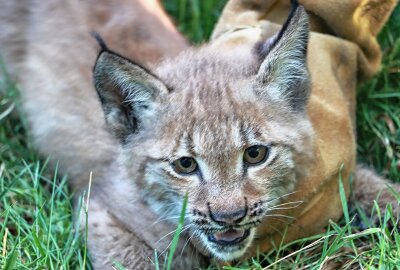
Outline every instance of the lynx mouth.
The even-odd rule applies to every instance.
[[[255,228],[227,228],[227,229],[212,233],[213,234],[202,234],[202,240],[208,249],[218,260],[225,261],[231,261],[239,258],[243,256],[248,248],[251,244],[255,234]]]
[[[208,234],[208,239],[211,243],[212,242],[221,246],[233,246],[243,242],[250,234],[250,230],[247,230],[230,228],[229,230],[223,232],[219,232],[209,235]]]

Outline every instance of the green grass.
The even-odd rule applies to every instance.
[[[66,184],[67,179],[60,177],[46,165],[46,161],[39,159],[26,138],[24,120],[18,115],[17,92],[14,85],[8,80],[0,81],[0,92],[7,93],[0,97],[0,269],[90,269],[90,261],[85,256],[85,236],[78,232],[72,221],[73,217],[71,201],[72,195]],[[226,267],[224,269],[261,269],[269,265],[268,269],[323,269],[329,266],[333,269],[341,267],[369,269],[397,269],[400,265],[400,235],[396,228],[387,227],[388,219],[395,223],[391,214],[390,205],[385,213],[381,213],[381,225],[360,231],[351,225],[353,213],[349,213],[343,199],[345,218],[337,224],[331,223],[325,233],[284,245],[277,246],[274,250],[236,266]],[[359,160],[376,168],[378,172],[395,181],[400,182],[400,6],[398,6],[387,25],[378,37],[384,53],[382,69],[374,78],[360,85],[357,98],[358,106],[357,114],[358,146]],[[164,0],[165,6],[175,19],[181,31],[196,44],[208,39],[225,1],[205,0]],[[122,265],[118,265],[115,269],[124,269]],[[219,269],[216,265],[208,269]]]
[[[14,85],[10,81],[2,80],[0,86],[2,90],[7,89],[7,94],[0,99],[0,149],[0,269],[83,269],[83,249],[81,236],[75,228],[72,222],[72,214],[71,195],[66,184],[67,178],[58,178],[56,172],[47,168],[45,161],[39,159],[26,139],[24,124],[24,120],[2,114],[15,106],[17,92]]]

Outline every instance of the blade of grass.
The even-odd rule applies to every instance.
[[[17,248],[16,250],[17,245],[14,245],[14,246],[10,254],[7,259],[5,264],[3,270],[13,270],[17,260]]]
[[[174,252],[175,254],[176,249],[180,236],[182,229],[183,229],[186,211],[187,204],[188,200],[188,194],[186,194],[184,198],[179,221],[177,229],[172,240],[172,243],[169,251],[167,265],[167,270],[170,270],[172,265],[173,258]]]
[[[84,270],[86,267],[87,250],[88,240],[88,215],[89,209],[90,195],[92,180],[92,172],[90,172],[89,178],[89,182],[88,189],[86,205],[85,210],[85,243],[84,248],[83,261],[82,270]]]

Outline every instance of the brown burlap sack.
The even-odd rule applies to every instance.
[[[293,195],[286,200],[293,202],[298,200],[303,202],[299,207],[281,211],[282,215],[294,217],[291,222],[284,217],[278,220],[270,219],[258,232],[258,243],[262,252],[270,249],[274,243],[279,244],[282,239],[286,242],[321,232],[330,220],[338,220],[342,214],[342,207],[339,192],[339,179],[342,178],[347,195],[349,194],[349,178],[355,167],[355,158],[356,150],[354,125],[355,94],[357,79],[371,77],[379,68],[381,57],[380,49],[376,39],[377,34],[384,24],[396,4],[396,0],[329,0],[323,1],[304,0],[299,1],[309,13],[311,28],[308,51],[308,64],[312,81],[312,92],[308,105],[308,114],[315,130],[315,162],[310,164],[311,172],[308,176],[300,180]],[[258,40],[268,38],[277,32],[287,17],[291,6],[290,1],[286,0],[231,0],[225,8],[212,36],[215,46],[227,47],[241,45],[253,46]]]

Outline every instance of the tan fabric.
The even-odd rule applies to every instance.
[[[295,192],[287,201],[303,201],[300,207],[283,211],[282,214],[294,217],[293,222],[286,218],[266,220],[258,234],[259,238],[258,243],[262,252],[270,249],[274,241],[276,246],[281,243],[283,235],[286,242],[321,232],[330,220],[338,220],[342,214],[342,207],[339,194],[338,184],[339,174],[342,178],[348,195],[349,189],[349,179],[355,165],[355,145],[354,123],[355,91],[358,74],[362,77],[371,77],[379,68],[381,55],[376,36],[397,3],[393,0],[330,0],[324,1],[304,0],[300,3],[309,11],[312,31],[310,38],[308,52],[308,63],[312,80],[312,92],[308,106],[308,114],[313,124],[316,136],[315,147],[316,160],[311,166],[311,173],[306,179],[300,179]],[[245,45],[251,46],[261,38],[266,38],[277,32],[287,17],[291,6],[290,1],[278,0],[231,0],[227,5],[215,29],[212,37],[214,45],[226,48],[230,46]],[[249,255],[254,255],[255,247]],[[289,221],[290,225],[284,229]]]

